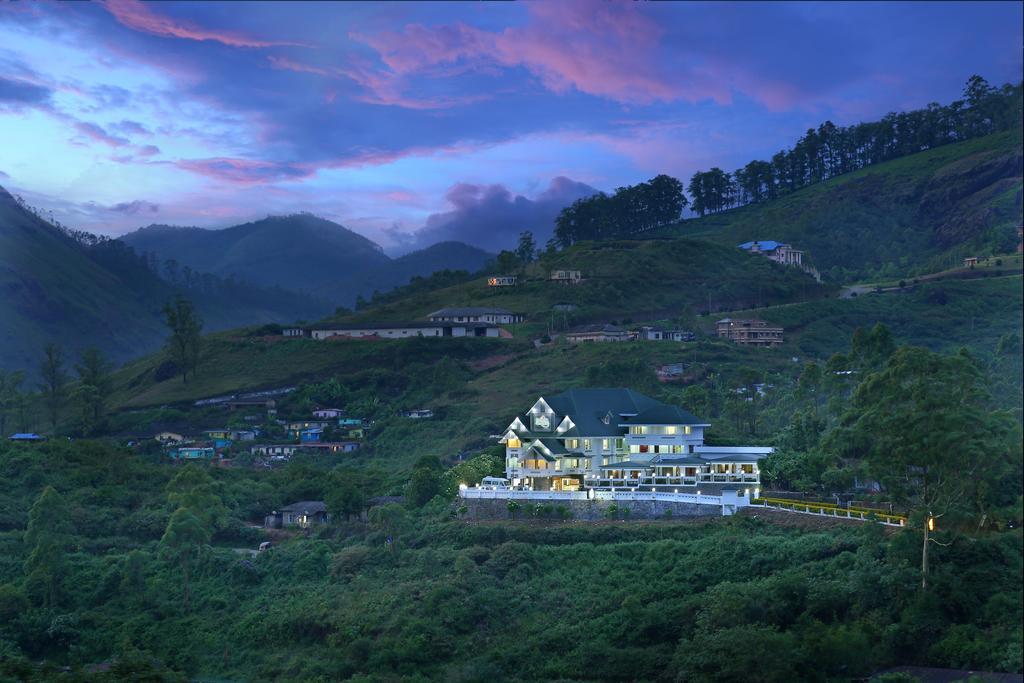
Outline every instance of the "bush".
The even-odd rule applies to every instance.
[[[372,555],[372,550],[364,545],[358,545],[345,548],[334,554],[331,563],[331,575],[335,577],[344,576],[350,576],[355,574],[368,562]]]

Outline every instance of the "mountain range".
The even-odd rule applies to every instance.
[[[156,350],[166,334],[160,309],[178,293],[194,300],[208,331],[248,324],[287,320],[321,314],[329,307],[325,302],[283,290],[244,285],[207,275],[178,285],[167,282],[149,269],[132,251],[116,240],[81,240],[36,215],[2,187],[0,192],[0,369],[37,369],[45,343],[59,343],[73,361],[78,350],[97,345],[112,361],[121,361]]]
[[[277,286],[325,300],[334,305],[351,306],[357,298],[407,283],[411,277],[446,269],[479,270],[493,255],[460,242],[442,242],[394,259],[388,257],[376,243],[338,224],[308,213],[275,216],[220,230],[153,225],[125,235],[119,239],[139,253],[154,254],[159,262],[174,260],[178,265],[224,277],[231,277],[263,286]]]

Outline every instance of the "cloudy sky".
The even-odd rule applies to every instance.
[[[782,148],[826,118],[842,125],[875,118],[887,112],[954,100],[972,72],[996,84],[1022,79],[1022,2],[695,4],[608,2],[455,3],[186,3],[111,0],[89,3],[0,3],[0,183],[74,227],[116,235],[153,222],[222,227],[265,215],[307,210],[336,220],[396,252],[438,239],[463,239],[491,249],[505,246],[521,228],[544,234],[557,208],[593,189],[609,190],[665,172],[682,178],[713,165],[729,170]]]

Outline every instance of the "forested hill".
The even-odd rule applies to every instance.
[[[160,348],[165,335],[160,308],[180,292],[195,301],[208,330],[322,314],[327,305],[281,290],[255,288],[209,276],[198,276],[187,286],[175,287],[153,274],[137,256],[119,242],[76,237],[37,216],[4,189],[0,188],[0,319],[0,369],[26,370],[31,377],[41,361],[43,346],[50,342],[61,345],[71,361],[83,347],[96,346],[112,361],[126,360]]]
[[[358,296],[370,296],[375,290],[386,291],[406,283],[414,276],[429,275],[438,270],[456,267],[476,272],[492,256],[486,252],[459,242],[443,242],[396,259],[389,258],[376,243],[333,222],[308,213],[272,217],[219,230],[153,225],[128,234],[119,239],[162,267],[176,273],[184,268],[234,278],[264,286],[278,286],[304,292],[337,305],[352,305]]]
[[[1022,140],[1020,131],[1007,131],[937,148],[874,165],[815,184],[778,198],[683,222],[664,229],[657,234],[697,237],[732,246],[751,240],[774,240],[787,242],[802,250],[827,278],[836,281],[883,277],[904,277],[957,265],[963,257],[1013,252],[1019,240],[1017,230],[1022,218]]]

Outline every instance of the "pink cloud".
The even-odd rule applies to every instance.
[[[78,133],[94,141],[99,142],[114,147],[121,147],[130,144],[129,140],[125,138],[113,136],[109,134],[101,127],[95,123],[78,121],[74,126]]]
[[[302,179],[313,175],[316,169],[306,165],[225,157],[180,160],[174,163],[178,168],[214,179],[242,185]]]
[[[385,31],[372,35],[352,33],[350,37],[373,48],[389,71],[381,72],[387,76],[421,74],[432,76],[439,65],[493,63],[506,68],[523,68],[537,77],[547,89],[561,93],[570,89],[623,102],[644,103],[682,99],[729,101],[729,90],[697,71],[681,72],[667,68],[658,50],[663,33],[657,23],[632,4],[562,2],[529,4],[531,20],[526,26],[508,28],[497,34],[460,23],[433,28],[413,23],[400,32]]]
[[[235,32],[210,30],[155,13],[145,4],[139,0],[107,0],[101,4],[123,25],[134,30],[159,36],[201,41],[214,41],[233,47],[261,48],[285,45],[299,45],[295,43],[279,41],[267,41],[250,38]]]

